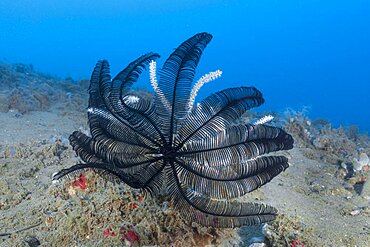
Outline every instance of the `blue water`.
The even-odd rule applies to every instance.
[[[325,118],[333,122],[335,126],[357,124],[362,131],[370,131],[370,24],[370,0],[328,0],[324,1],[312,0],[287,0],[283,1],[271,0],[227,0],[188,0],[184,1],[162,0],[153,1],[129,0],[100,1],[96,0],[65,0],[61,1],[39,0],[30,1],[22,0],[0,0],[0,57],[1,61],[28,63],[33,64],[37,70],[62,77],[71,76],[76,79],[88,78],[97,60],[105,58],[110,61],[113,74],[118,72],[131,61],[147,51],[159,52],[162,56],[159,64],[183,41],[198,32],[205,31],[212,33],[214,38],[205,51],[198,69],[197,78],[208,72],[220,69],[224,72],[221,78],[203,87],[200,93],[200,97],[227,87],[246,85],[254,85],[263,92],[266,102],[262,110],[284,111],[288,107],[298,110],[308,106],[310,118]]]

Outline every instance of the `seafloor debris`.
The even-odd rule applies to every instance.
[[[267,239],[268,246],[293,246],[297,247],[301,245],[302,246],[317,246],[312,241],[314,233],[312,228],[306,225],[300,218],[296,217],[288,217],[284,215],[280,215],[277,219],[266,227],[264,233]]]

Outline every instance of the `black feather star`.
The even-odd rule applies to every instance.
[[[288,167],[288,159],[283,156],[267,156],[271,152],[291,149],[293,145],[293,138],[280,128],[259,124],[237,124],[237,122],[248,109],[261,105],[264,101],[260,92],[254,87],[229,88],[213,94],[201,101],[197,106],[189,108],[192,85],[196,67],[205,48],[213,36],[207,33],[199,33],[182,43],[170,56],[163,65],[158,83],[154,83],[155,91],[153,97],[144,97],[129,89],[137,80],[145,65],[158,58],[159,54],[151,53],[142,56],[130,64],[111,80],[108,61],[104,60],[98,62],[91,77],[88,115],[91,137],[77,131],[70,136],[70,142],[76,152],[85,163],[75,165],[70,168],[62,170],[53,176],[53,180],[58,180],[66,175],[81,169],[91,168],[113,175],[133,188],[140,188],[154,196],[165,192],[173,206],[178,209],[185,219],[208,226],[223,227],[233,227],[258,224],[273,220],[278,210],[268,205],[245,202],[235,199],[262,186]]]

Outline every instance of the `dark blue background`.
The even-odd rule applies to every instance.
[[[282,111],[288,107],[298,110],[305,106],[310,106],[309,115],[313,118],[323,117],[331,120],[336,126],[341,125],[358,124],[362,130],[370,131],[370,0],[328,0],[324,1],[312,0],[256,0],[252,1],[220,0],[194,0],[178,1],[166,0],[148,1],[132,0],[128,1],[66,0],[36,0],[32,1],[0,0],[0,56],[3,61],[28,63],[32,63],[37,70],[62,77],[71,76],[76,79],[89,77],[97,59],[106,58],[111,62],[112,73],[116,73],[132,60],[149,51],[159,52],[162,56],[161,63],[177,45],[197,32],[206,31],[214,34],[214,39],[206,50],[199,66],[197,78],[208,72],[218,69],[223,71],[223,77],[203,87],[199,97],[204,97],[211,92],[228,87],[244,85],[254,85],[263,92],[266,100],[263,110]],[[148,77],[146,72],[143,76],[146,82]]]

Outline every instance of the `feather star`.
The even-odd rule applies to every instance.
[[[71,134],[69,140],[77,155],[85,162],[62,170],[53,176],[54,182],[81,169],[92,169],[113,175],[123,182],[134,188],[139,188],[154,196],[166,193],[172,206],[179,210],[186,220],[194,221],[206,226],[223,227],[235,227],[259,224],[273,220],[278,212],[273,206],[241,201],[236,199],[267,183],[290,165],[286,157],[277,155],[267,155],[271,152],[293,148],[293,138],[282,129],[262,124],[236,124],[242,115],[251,108],[263,104],[264,100],[260,91],[253,87],[245,87],[229,88],[212,94],[204,99],[195,107],[189,109],[189,101],[196,96],[191,94],[195,70],[203,51],[213,37],[207,33],[199,33],[182,43],[168,58],[160,71],[157,89],[151,97],[144,97],[130,88],[137,80],[144,67],[160,56],[155,53],[147,53],[131,63],[115,77],[111,79],[108,61],[104,60],[98,62],[92,74],[89,89],[88,118],[91,137],[77,131]]]

